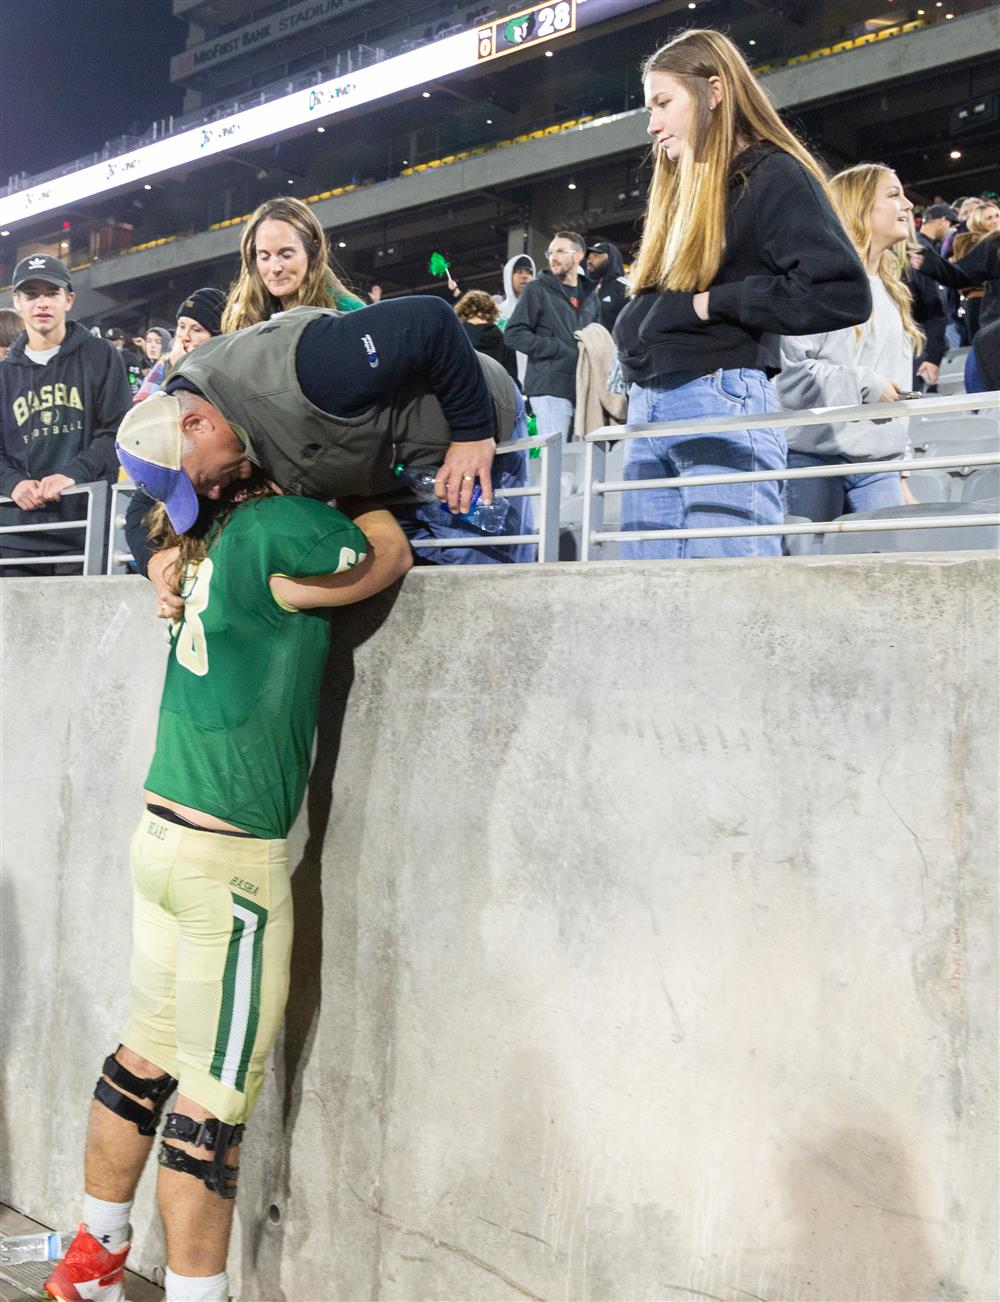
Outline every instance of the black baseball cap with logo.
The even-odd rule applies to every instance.
[[[610,244],[606,241],[599,241],[587,245],[587,253],[610,254]]]
[[[26,282],[37,280],[65,288],[72,292],[72,283],[68,268],[60,260],[44,254],[31,254],[21,260],[15,267],[12,284],[12,288],[15,292]]]
[[[935,220],[943,217],[948,219],[949,222],[957,224],[959,220],[957,211],[949,205],[943,204],[933,204],[924,210],[922,217],[923,221]]]

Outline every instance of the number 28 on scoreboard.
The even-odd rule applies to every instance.
[[[576,0],[558,0],[558,2],[538,4],[479,29],[477,35],[479,61],[491,59],[530,45],[536,44],[576,30]]]

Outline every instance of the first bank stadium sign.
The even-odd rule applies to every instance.
[[[561,0],[555,4],[539,4],[491,25],[467,30],[357,71],[160,140],[135,150],[0,198],[0,226],[7,227],[41,214],[58,210],[85,199],[118,190],[217,154],[314,122],[325,121],[346,109],[358,107],[477,66],[484,61],[568,34],[576,27],[576,0]]]
[[[366,0],[305,0],[280,13],[185,50],[171,59],[170,76],[172,81],[182,80],[194,74],[217,66],[252,49],[263,47],[328,19],[337,18],[363,4]]]

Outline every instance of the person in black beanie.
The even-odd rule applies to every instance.
[[[184,334],[183,354],[189,352],[208,337],[213,337],[221,333],[221,317],[226,301],[226,295],[222,290],[212,287],[204,287],[196,290],[181,303],[177,312],[177,340]]]
[[[142,402],[163,387],[177,362],[201,343],[221,333],[221,315],[226,302],[226,295],[222,290],[212,287],[201,287],[183,300],[177,310],[177,325],[171,350],[168,356],[163,357],[152,367],[133,399],[133,405]]]

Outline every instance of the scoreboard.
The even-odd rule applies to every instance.
[[[489,60],[532,45],[536,45],[576,30],[576,14],[577,0],[558,0],[554,3],[541,3],[477,29],[478,61]]]

